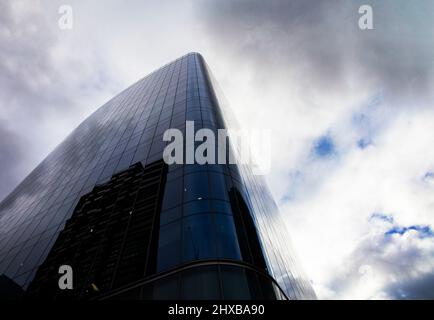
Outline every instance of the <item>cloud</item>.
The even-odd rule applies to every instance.
[[[400,291],[400,298],[421,297],[425,289],[421,289],[418,296],[416,290],[417,284],[428,286],[422,279],[430,279],[434,271],[434,241],[432,229],[434,222],[432,212],[434,205],[432,198],[433,186],[425,178],[434,164],[434,154],[429,146],[433,143],[432,137],[426,134],[434,123],[434,111],[414,112],[407,113],[387,122],[381,121],[372,108],[371,113],[364,111],[367,120],[373,116],[385,125],[370,136],[374,143],[365,149],[358,148],[356,142],[362,132],[350,121],[342,120],[328,130],[334,139],[340,158],[332,160],[317,158],[313,161],[307,157],[294,168],[304,179],[295,179],[290,174],[290,196],[281,201],[281,208],[288,219],[288,225],[308,273],[314,280],[316,290],[321,298],[397,298]],[[377,277],[371,281],[366,281],[362,276],[373,269]],[[365,265],[369,266],[367,271],[363,269]]]
[[[386,222],[393,223],[394,221],[393,216],[389,214],[387,214],[375,212],[375,213],[372,214],[369,220],[376,219],[378,219]]]
[[[345,259],[345,263],[338,267],[337,271],[329,281],[325,295],[330,298],[385,299],[428,299],[433,297],[432,291],[434,268],[434,241],[432,237],[427,237],[425,228],[402,227],[393,223],[391,219],[383,219],[392,215],[376,214],[367,222],[368,230],[354,249]],[[406,229],[406,232],[390,233],[390,230]]]
[[[0,194],[0,200],[28,174],[82,119],[112,94],[117,86],[116,81],[106,82],[110,70],[105,64],[103,59],[98,59],[98,55],[87,52],[75,56],[72,44],[66,40],[67,34],[62,33],[57,26],[57,8],[55,3],[19,0],[11,2],[2,2],[0,6],[1,17],[0,21],[0,103],[2,107],[0,111],[0,142],[2,155],[1,162],[3,176]],[[94,101],[99,104],[92,105]]]
[[[432,289],[434,286],[434,273],[427,273],[422,275],[421,275],[415,279],[406,279],[398,283],[392,283],[387,286],[384,290],[388,297],[392,299],[430,299],[430,300],[434,299],[434,292]]]
[[[225,50],[240,57],[241,64],[254,64],[258,77],[262,79],[284,73],[296,79],[298,84],[304,91],[315,95],[319,91],[328,90],[355,93],[364,89],[384,90],[385,96],[396,104],[422,102],[428,97],[432,98],[431,87],[433,79],[433,64],[430,57],[434,54],[433,31],[430,14],[434,8],[432,1],[420,1],[416,4],[411,4],[405,1],[370,1],[374,15],[374,30],[363,31],[358,28],[359,8],[365,1],[348,1],[338,0],[325,2],[310,0],[278,1],[233,1],[203,2],[207,13],[205,26],[208,32],[217,39],[216,44],[225,41]]]

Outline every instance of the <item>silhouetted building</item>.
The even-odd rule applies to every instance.
[[[278,209],[261,177],[253,175],[248,165],[222,164],[166,164],[163,160],[163,134],[167,128],[176,128],[185,133],[186,121],[193,120],[196,128],[218,129],[232,126],[231,118],[202,57],[196,53],[191,53],[155,71],[119,94],[96,111],[70,134],[0,205],[0,271],[26,291],[26,296],[51,299],[290,299],[316,298],[313,290],[296,265]],[[73,272],[73,290],[60,290],[58,285],[60,265],[71,265]]]

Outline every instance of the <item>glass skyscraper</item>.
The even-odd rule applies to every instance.
[[[190,53],[162,67],[126,89],[102,106],[76,128],[53,152],[48,155],[0,205],[0,291],[27,298],[68,299],[313,299],[315,295],[309,283],[298,268],[278,209],[261,177],[253,175],[249,166],[238,164],[165,164],[162,151],[168,142],[163,141],[163,132],[172,127],[185,132],[186,121],[194,121],[196,129],[207,128],[214,130],[230,127],[233,121],[201,54]],[[60,290],[58,285],[60,265],[70,265],[73,271],[73,290]]]

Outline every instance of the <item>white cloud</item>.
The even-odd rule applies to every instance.
[[[401,225],[434,225],[434,218],[432,214],[434,207],[433,186],[424,180],[424,176],[434,164],[433,137],[427,133],[434,125],[434,112],[426,110],[418,112],[403,112],[399,114],[385,114],[389,118],[389,124],[385,121],[381,133],[375,137],[373,145],[361,150],[353,137],[353,132],[344,126],[345,130],[336,133],[338,149],[342,154],[331,167],[322,165],[323,160],[301,165],[306,174],[311,177],[291,202],[284,203],[281,208],[288,218],[288,224],[307,272],[314,280],[320,294],[335,280],[338,266],[349,264],[353,270],[346,270],[341,268],[340,272],[352,272],[357,275],[357,268],[363,265],[363,261],[375,260],[378,252],[393,250],[383,257],[382,272],[392,272],[399,259],[405,260],[408,250],[421,250],[417,263],[421,266],[425,265],[434,273],[431,265],[434,253],[432,249],[434,242],[433,238],[418,240],[406,235],[399,237],[386,248],[382,248],[382,234],[373,229],[367,219],[375,212],[390,213]],[[378,279],[377,286],[365,291],[363,286],[368,284],[363,282],[338,293],[338,297],[348,298],[355,297],[361,292],[365,292],[364,298],[381,296],[384,286],[389,285],[391,281]],[[339,145],[347,146],[346,139],[352,139],[353,145],[339,150]],[[419,267],[410,263],[406,267],[410,273],[412,265],[417,275]],[[396,281],[403,281],[407,279],[395,273]],[[354,256],[358,256],[358,262],[354,261]],[[322,297],[330,297],[326,292]],[[425,251],[423,244],[429,247]]]
[[[426,286],[433,286],[432,275],[434,271],[434,242],[432,236],[424,238],[420,231],[410,230],[402,234],[385,235],[395,224],[383,221],[373,220],[368,221],[369,231],[361,237],[359,242],[352,252],[335,267],[334,274],[330,275],[327,285],[317,284],[317,291],[322,297],[333,298],[372,299],[433,298],[433,294],[424,290],[420,285],[412,287],[413,284],[424,278]]]

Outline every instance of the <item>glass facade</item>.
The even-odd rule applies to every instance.
[[[249,166],[230,164],[166,164],[162,161],[164,147],[163,134],[167,128],[176,128],[185,133],[186,121],[194,121],[195,129],[208,128],[214,131],[235,125],[203,58],[198,53],[190,53],[148,75],[107,102],[76,128],[0,205],[0,275],[21,287],[26,297],[91,299],[310,299],[316,296],[296,264],[278,209],[261,177],[253,175]],[[71,265],[74,271],[74,290],[58,290],[58,267],[63,264]]]

